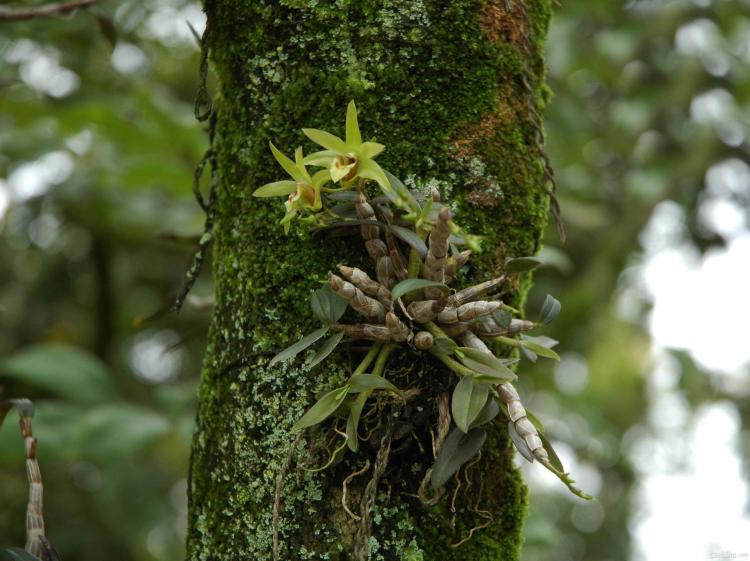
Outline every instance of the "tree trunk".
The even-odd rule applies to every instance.
[[[346,351],[337,352],[312,372],[299,361],[267,367],[271,356],[318,326],[310,314],[309,296],[338,262],[369,268],[360,245],[322,234],[312,236],[300,225],[284,236],[280,201],[251,198],[254,188],[282,176],[268,149],[269,139],[288,153],[301,144],[311,149],[300,130],[304,125],[342,134],[347,101],[356,100],[363,136],[387,145],[378,162],[413,187],[436,186],[453,205],[457,220],[467,231],[484,236],[483,252],[473,258],[465,281],[488,278],[508,256],[532,255],[538,249],[548,210],[540,114],[547,99],[542,48],[550,12],[548,0],[362,0],[290,0],[286,2],[206,0],[208,48],[221,87],[214,103],[217,186],[213,248],[216,304],[202,379],[191,466],[188,560],[272,560],[275,484],[295,436],[290,427],[314,401],[316,392],[340,386],[350,368]],[[371,559],[441,561],[445,559],[481,561],[518,559],[527,495],[502,424],[493,429],[479,461],[455,494],[455,480],[437,506],[424,506],[416,497],[421,479],[433,460],[428,430],[417,430],[394,443],[389,463],[378,485],[368,546]],[[328,459],[319,442],[325,431],[312,432],[300,440],[283,481],[279,515],[279,560],[350,560],[364,533],[342,507],[342,481],[376,457],[377,441],[320,472],[309,471]],[[390,368],[409,369],[423,393],[400,420],[407,426],[436,422],[436,406],[429,381],[438,386],[450,377],[432,357],[404,352],[391,359]],[[355,513],[371,470],[349,480],[347,501]],[[516,287],[511,305],[522,306],[529,278]],[[484,524],[462,546],[450,547]]]

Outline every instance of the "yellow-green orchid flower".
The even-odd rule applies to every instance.
[[[286,213],[281,223],[285,226],[285,233],[289,230],[291,220],[301,211],[307,210],[316,211],[322,209],[321,192],[322,186],[330,180],[330,174],[328,170],[322,170],[316,173],[311,177],[305,166],[303,151],[301,147],[297,148],[295,155],[295,161],[293,161],[278,150],[273,144],[269,143],[272,152],[275,158],[293,180],[283,180],[266,184],[254,191],[253,196],[260,197],[272,197],[288,195],[288,199],[285,203]]]
[[[305,164],[318,166],[327,167],[333,182],[342,182],[346,185],[358,177],[376,181],[385,192],[391,192],[390,182],[383,169],[373,159],[385,149],[384,145],[373,142],[363,142],[358,124],[356,107],[354,101],[350,101],[347,111],[346,122],[346,141],[330,133],[316,129],[303,129],[304,134],[309,138],[326,149],[312,154],[305,159]]]

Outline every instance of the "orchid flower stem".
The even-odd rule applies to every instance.
[[[516,339],[503,336],[498,336],[493,339],[495,342],[513,347],[520,347],[520,342]]]
[[[432,354],[442,362],[455,373],[461,376],[469,376],[475,374],[472,370],[466,367],[434,347],[430,349],[430,353]]]
[[[379,353],[375,364],[373,368],[372,374],[376,375],[381,376],[384,371],[387,360],[389,356],[392,352],[398,346],[393,343],[388,343],[381,348]]]
[[[384,344],[380,343],[376,343],[371,346],[368,352],[361,362],[357,367],[353,374],[360,374],[364,373],[373,361],[378,356]]]

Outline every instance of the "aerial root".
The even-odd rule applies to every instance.
[[[348,484],[353,478],[363,474],[369,469],[370,465],[369,458],[361,469],[357,471],[352,473],[344,479],[342,486],[342,504],[344,509],[351,518],[356,521],[360,521],[361,517],[350,510],[348,506]]]

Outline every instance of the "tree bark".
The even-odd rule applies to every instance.
[[[220,85],[214,104],[213,148],[217,165],[213,258],[216,303],[199,394],[199,406],[191,463],[188,560],[272,560],[275,484],[295,436],[290,427],[314,401],[316,392],[339,386],[351,370],[347,351],[337,352],[312,372],[299,361],[267,367],[276,352],[318,327],[310,314],[309,296],[338,262],[369,268],[358,238],[354,244],[325,234],[311,236],[302,225],[283,235],[281,202],[251,198],[254,188],[282,176],[268,149],[269,139],[289,154],[298,144],[313,149],[300,130],[304,125],[342,134],[346,103],[356,100],[364,137],[387,145],[378,162],[408,184],[423,189],[435,185],[454,206],[458,222],[469,232],[484,236],[484,252],[474,257],[462,283],[489,278],[508,257],[537,252],[549,205],[540,116],[547,99],[542,48],[550,12],[548,0],[364,0],[360,1],[298,0],[285,2],[206,0],[208,48]],[[423,474],[433,461],[428,427],[436,423],[435,395],[450,377],[438,363],[415,353],[402,352],[391,359],[390,368],[409,369],[422,394],[396,421],[413,431],[393,443],[388,465],[378,485],[368,546],[371,560],[509,560],[519,558],[527,491],[516,468],[504,426],[494,427],[480,459],[456,493],[455,480],[436,506],[424,506],[416,497]],[[342,481],[377,457],[377,441],[320,472],[309,471],[328,459],[320,444],[326,433],[320,430],[305,433],[291,459],[280,500],[279,560],[350,560],[361,536],[358,525],[342,508]],[[355,512],[372,469],[350,480],[347,499]],[[521,307],[531,279],[525,278],[514,289],[510,303]],[[459,547],[450,547],[487,522]]]

